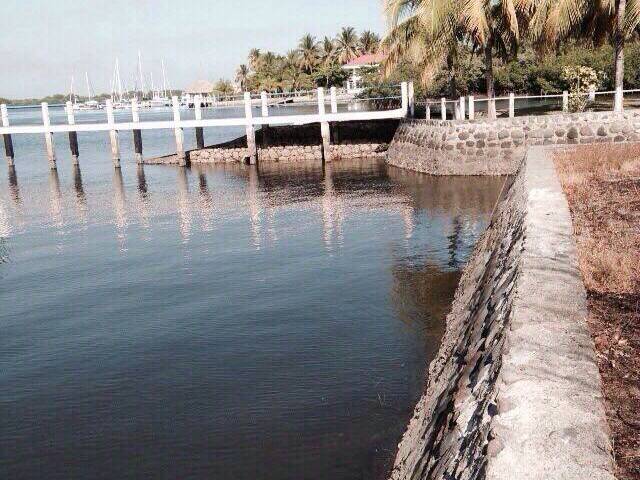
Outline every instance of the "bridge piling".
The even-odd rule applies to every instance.
[[[109,131],[110,141],[111,146],[112,160],[115,168],[120,168],[120,153],[118,133],[114,127],[115,121],[112,101],[108,99],[106,101],[106,105],[107,121],[109,126],[111,127]]]
[[[12,138],[10,134],[4,134],[3,136],[5,151],[7,162],[10,167],[14,166],[14,152]],[[0,124],[4,127],[8,127],[10,126],[7,107],[4,103],[0,107]]]
[[[180,117],[180,108],[179,101],[177,96],[173,96],[172,99],[173,117],[175,125],[174,131],[175,135],[176,147],[176,152],[178,160],[178,164],[181,166],[186,166],[186,156],[184,148],[184,134],[183,129],[179,127]]]
[[[337,90],[335,86],[332,86],[330,90],[331,110],[332,113],[337,113],[338,111],[337,98]]]
[[[55,149],[53,139],[53,134],[47,129],[50,128],[50,121],[49,110],[47,102],[41,102],[41,108],[43,121],[43,125],[45,128],[45,142],[48,160],[52,170],[57,168],[56,164],[56,160]]]
[[[249,161],[250,164],[257,164],[257,149],[256,144],[255,129],[253,125],[253,119],[251,95],[250,92],[245,92],[244,95],[245,117],[246,121],[246,132]]]
[[[331,162],[332,160],[331,156],[330,133],[330,127],[327,121],[322,119],[326,114],[325,95],[324,88],[320,87],[317,89],[318,107],[318,111],[321,118],[322,155],[324,161]]]
[[[72,157],[72,165],[78,165],[79,161],[79,151],[77,133],[76,131],[69,131],[68,134],[71,155]],[[66,101],[66,109],[68,124],[71,125],[75,125],[75,118],[74,114],[73,105],[71,101]]]
[[[137,164],[142,164],[143,160],[143,147],[141,133],[141,129],[133,129],[134,148],[134,152],[135,158]],[[135,124],[140,122],[139,109],[138,103],[136,98],[132,98],[132,120]]]
[[[204,149],[204,136],[203,127],[195,127],[196,140],[196,144],[198,149]],[[195,112],[195,120],[202,120],[202,100],[199,94],[195,98],[195,106],[194,104]]]

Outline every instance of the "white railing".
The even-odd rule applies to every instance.
[[[251,157],[255,157],[255,126],[300,125],[318,123],[322,125],[323,142],[328,142],[329,123],[339,122],[404,118],[414,110],[413,89],[405,82],[400,85],[400,95],[392,98],[401,98],[401,107],[396,109],[369,111],[338,112],[338,89],[331,87],[329,97],[325,97],[324,89],[320,88],[315,91],[316,103],[318,107],[317,113],[292,115],[269,115],[270,107],[269,96],[264,93],[255,98],[247,91],[244,95],[240,105],[244,105],[244,116],[229,118],[218,118],[206,119],[202,118],[202,97],[196,97],[194,105],[196,111],[194,120],[182,120],[178,96],[172,97],[173,120],[139,121],[139,105],[134,97],[131,104],[132,121],[119,122],[115,120],[113,104],[109,99],[106,103],[106,122],[77,124],[72,114],[68,114],[66,124],[51,125],[48,103],[41,103],[42,125],[11,125],[6,105],[1,106],[0,134],[4,137],[7,161],[12,165],[14,154],[11,136],[23,134],[44,134],[48,159],[54,169],[56,159],[53,134],[69,132],[109,132],[113,160],[115,165],[119,166],[120,156],[118,131],[130,131],[139,132],[143,130],[162,129],[175,130],[176,152],[179,159],[185,159],[183,129],[190,128],[200,129],[200,137],[203,128],[212,127],[245,126],[247,131],[248,145]],[[136,153],[141,159],[142,153],[141,139],[138,133],[136,140]],[[253,109],[258,98],[261,116],[254,116]],[[68,113],[74,111],[71,102],[67,102],[66,108]],[[71,150],[77,158],[77,146],[70,143]],[[330,103],[330,112],[326,111],[326,103]]]
[[[474,120],[480,110],[478,106],[482,108],[482,113],[487,115],[488,119],[496,119],[498,110],[496,106],[497,102],[506,103],[506,109],[502,109],[507,113],[509,118],[515,117],[518,110],[516,106],[518,100],[548,100],[561,99],[558,110],[565,112],[569,112],[569,92],[565,91],[563,93],[557,94],[531,95],[516,95],[512,93],[506,96],[487,98],[476,98],[472,96],[451,100],[444,97],[437,100],[429,100],[422,102],[425,106],[426,112],[426,118],[431,119],[434,110],[439,112],[438,118],[443,120],[452,119],[461,120],[465,119]],[[623,112],[625,94],[640,93],[640,89],[618,89],[611,91],[598,91],[582,92],[577,95],[587,97],[589,103],[595,103],[598,96],[613,96],[612,112]],[[530,105],[519,110],[527,110],[535,107]]]

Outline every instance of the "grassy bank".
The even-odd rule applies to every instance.
[[[573,151],[556,154],[556,166],[570,206],[578,249],[580,266],[588,296],[589,317],[588,322],[596,347],[606,403],[607,415],[612,433],[619,480],[640,479],[640,145],[604,145],[577,148]]]

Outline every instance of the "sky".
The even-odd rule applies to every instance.
[[[246,63],[247,52],[253,47],[283,53],[296,46],[300,37],[309,31],[319,39],[326,35],[334,36],[342,26],[353,26],[359,31],[367,29],[383,34],[385,24],[380,0],[240,0],[2,0],[3,27],[0,31],[0,97],[11,98],[43,97],[52,93],[69,93],[72,75],[75,79],[75,92],[81,95],[86,94],[85,71],[97,93],[109,91],[115,60],[119,59],[122,80],[132,88],[137,68],[137,51],[141,50],[143,69],[148,83],[151,71],[157,85],[161,78],[161,61],[163,58],[170,87],[181,89],[196,79],[216,80],[222,77],[233,79],[237,64]]]

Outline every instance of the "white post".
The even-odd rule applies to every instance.
[[[443,96],[441,99],[441,116],[442,120],[446,120],[447,118],[446,104],[446,100]]]
[[[255,134],[255,130],[253,124],[252,103],[251,96],[250,92],[244,92],[244,99],[246,123],[246,130],[248,153],[250,164],[256,164],[257,160],[257,151]]]
[[[46,131],[45,134],[45,141],[47,153],[48,160],[50,164],[51,169],[56,169],[56,158],[52,132]],[[50,126],[50,121],[48,105],[46,102],[42,102],[41,107],[44,127],[46,128]]]
[[[408,87],[407,82],[402,82],[401,85],[401,94],[402,110],[404,114],[404,117],[407,117],[408,113],[409,104],[408,99]]]
[[[465,109],[466,111],[466,100],[464,96],[461,96],[459,102],[460,117],[463,121],[465,118],[466,114]]]
[[[564,112],[568,112],[569,110],[569,100],[568,93],[567,91],[563,91],[562,96],[562,111]]]
[[[14,166],[14,155],[12,139],[10,134],[3,134],[5,149],[6,160],[9,166]],[[1,120],[0,125],[6,127],[10,126],[8,113],[7,106],[3,103],[0,107],[0,118]]]
[[[496,104],[495,97],[489,97],[491,98],[487,98],[488,118],[491,120],[495,120],[497,117]]]
[[[621,87],[617,87],[615,92],[614,105],[614,112],[617,113],[621,113],[623,110],[623,88]]]
[[[330,130],[329,123],[323,120],[326,113],[324,88],[320,87],[317,89],[318,107],[318,111],[321,118],[321,133],[322,141],[323,159],[328,162],[332,161],[331,155],[330,134]]]
[[[266,91],[262,91],[261,93],[262,117],[268,117],[269,115],[268,106],[267,93]]]
[[[596,98],[596,91],[594,87],[591,87],[589,91],[588,99],[590,102],[594,102]]]
[[[110,138],[112,158],[114,167],[119,168],[120,166],[120,154],[118,134],[114,127],[115,122],[112,102],[109,98],[106,101],[106,109],[108,125],[112,127],[109,132]]]
[[[338,111],[337,98],[337,90],[335,86],[332,86],[330,90],[331,108],[331,112],[333,113],[337,113]]]
[[[475,96],[471,95],[468,98],[468,116],[469,120],[474,120],[475,114],[475,110],[474,97]]]
[[[427,101],[426,108],[426,113],[425,118],[427,119],[431,119],[431,114],[430,105]]]
[[[515,116],[515,95],[512,91],[509,95],[509,118],[514,118]]]
[[[73,131],[69,131],[69,139],[70,149],[72,157],[72,164],[77,165],[78,163],[79,154],[78,149],[77,132]],[[74,114],[73,105],[71,101],[66,101],[66,109],[68,124],[71,125],[75,125],[75,119]]]
[[[409,81],[408,86],[408,95],[409,113],[412,119],[415,117],[415,98],[414,83]]]
[[[174,127],[176,146],[176,152],[178,160],[178,164],[181,166],[186,166],[186,156],[184,148],[184,136],[183,129],[179,125],[181,120],[180,113],[180,106],[179,101],[177,96],[172,96],[172,103],[173,113]]]

